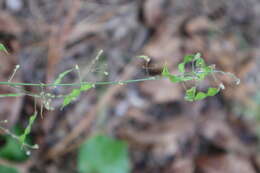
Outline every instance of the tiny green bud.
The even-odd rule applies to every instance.
[[[147,56],[145,55],[141,55],[136,57],[143,59],[148,62],[150,61],[150,58]]]

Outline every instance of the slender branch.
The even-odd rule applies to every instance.
[[[89,82],[71,83],[61,83],[57,84],[53,83],[24,83],[6,82],[0,82],[0,85],[6,85],[14,87],[15,86],[26,86],[41,87],[45,87],[64,86],[76,86],[74,87],[80,86],[85,84],[100,85],[119,85],[132,83],[139,82],[157,80],[162,79],[162,77],[160,76],[154,76],[152,77],[144,78],[129,80],[119,81],[121,80],[115,81],[109,81],[93,82]],[[239,84],[239,79],[234,75],[232,73],[215,70],[211,72],[214,73],[220,73],[225,74],[231,77],[237,81]],[[176,75],[179,76],[194,76],[194,74],[192,73],[187,72],[187,73],[180,75]],[[195,72],[198,73],[205,73],[203,72]],[[37,95],[33,95],[31,96],[36,96],[37,98]]]
[[[24,83],[6,82],[0,82],[0,85],[19,86],[28,86],[43,87],[60,86],[80,86],[85,84],[102,85],[112,85],[125,84],[139,82],[146,81],[157,80],[161,78],[162,77],[158,76],[156,77],[152,77],[137,79],[121,81],[114,81],[96,82],[90,82],[72,83],[62,83],[58,84],[50,83]]]

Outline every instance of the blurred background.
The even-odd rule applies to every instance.
[[[181,84],[173,84],[165,80],[149,81],[124,85],[115,85],[99,86],[84,93],[73,103],[61,110],[62,99],[36,99],[27,96],[14,98],[0,98],[0,119],[9,121],[2,126],[18,135],[27,125],[36,105],[38,113],[44,103],[49,102],[53,110],[44,110],[34,123],[28,141],[39,145],[39,150],[24,151],[16,140],[2,132],[0,139],[0,173],[72,173],[76,172],[97,173],[212,173],[220,172],[227,173],[260,173],[259,139],[260,135],[260,78],[258,73],[260,68],[260,0],[83,0],[0,0],[0,42],[7,47],[9,54],[0,53],[0,81],[7,81],[18,63],[20,67],[12,81],[30,83],[52,83],[61,72],[79,66],[81,79],[88,82],[105,81],[117,81],[149,77],[159,75],[165,62],[173,72],[177,72],[177,66],[185,55],[200,52],[208,64],[215,64],[217,69],[233,73],[241,79],[240,85],[234,85],[232,79],[219,76],[226,87],[219,95],[196,102],[186,102],[183,98],[185,91]],[[100,159],[94,152],[83,144],[93,136],[100,133],[114,141],[115,145],[105,145],[104,151],[111,152],[118,143],[128,155],[120,153],[119,161],[112,161],[117,156],[113,154],[107,162],[91,162]],[[74,87],[51,87],[47,88],[26,86],[22,89],[35,93],[50,93],[58,95],[69,93]],[[62,83],[74,83],[79,81],[78,73],[67,74]],[[17,92],[12,88],[1,84],[0,93]],[[135,57],[139,55],[147,55],[152,59],[148,64]],[[92,164],[103,169],[89,170],[85,168]],[[105,52],[97,59],[97,55],[101,49]],[[211,84],[205,80],[206,86]],[[111,169],[106,167],[109,162]]]

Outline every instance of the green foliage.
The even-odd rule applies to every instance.
[[[217,71],[214,71],[214,66],[207,66],[203,58],[202,58],[200,53],[197,53],[197,54],[185,56],[183,62],[181,62],[178,66],[179,75],[175,75],[171,74],[167,66],[165,64],[162,71],[162,76],[169,79],[172,83],[178,83],[182,82],[191,81],[191,80],[196,82],[204,80],[208,75],[212,75],[212,74]],[[215,96],[220,90],[220,89],[223,85],[222,83],[220,88],[208,88],[207,92],[197,92],[197,88],[195,87],[190,87],[192,88],[186,90],[185,99],[187,101],[196,101],[204,99],[210,96]],[[186,70],[186,65],[191,62],[192,67],[193,68],[189,71]],[[221,72],[224,73],[226,72]]]
[[[63,78],[68,74],[74,70],[75,69],[70,69],[65,71],[61,73],[60,73],[56,80],[54,81],[54,85],[60,84]]]
[[[69,94],[65,96],[62,107],[63,108],[69,104],[77,98],[82,93],[80,92],[86,91],[94,87],[93,84],[82,84],[80,88],[73,89]]]
[[[184,81],[184,78],[180,77],[179,76],[170,74],[168,67],[165,65],[164,65],[162,73],[162,77],[163,76],[167,78],[172,82],[174,83],[178,83]]]
[[[19,172],[16,168],[4,166],[2,165],[0,165],[0,172],[3,173],[19,173]]]
[[[215,88],[209,88],[207,94],[207,96],[215,96],[220,90],[221,89]]]
[[[190,101],[194,101],[194,99],[196,95],[196,87],[193,87],[191,88],[187,90],[186,89],[185,100]]]
[[[8,53],[7,49],[6,48],[3,44],[0,43],[0,51],[5,51],[3,52]]]
[[[184,57],[184,61],[178,65],[178,68],[179,72],[184,73],[185,71],[185,65],[190,62],[192,62],[195,57],[194,55],[188,55]]]
[[[205,79],[205,77],[209,75],[214,72],[212,71],[214,70],[213,66],[207,66],[203,58],[201,58],[201,54],[199,53],[198,53],[194,55],[189,55],[185,56],[183,62],[181,62],[178,66],[178,70],[180,74],[181,75],[174,75],[170,73],[168,68],[165,64],[163,68],[162,75],[164,77],[169,78],[170,81],[174,83],[185,82],[185,81],[196,80],[196,81]],[[188,63],[192,63],[192,70],[189,72],[187,72],[185,68]]]
[[[28,157],[23,149],[22,151],[19,142],[11,136],[9,135],[5,135],[0,137],[5,141],[5,143],[0,149],[0,157],[6,159],[10,160],[11,161],[15,161],[20,162],[25,161]],[[18,134],[17,135],[21,134],[21,129],[17,127],[15,127],[14,130],[14,134]]]
[[[78,154],[78,169],[80,173],[129,173],[130,171],[130,167],[128,155],[128,148],[126,143],[122,141],[114,139],[110,137],[103,135],[97,135],[90,137],[80,148]]]
[[[25,130],[24,129],[24,133],[19,137],[19,141],[21,142],[22,146],[24,146],[26,139],[26,137],[30,134],[32,126],[37,116],[37,112],[35,112],[31,117],[30,115],[29,123]]]
[[[121,85],[130,83],[147,81],[152,80],[157,80],[161,78],[161,76],[151,77],[146,78],[120,81],[110,81],[98,82],[90,83],[82,81],[78,65],[75,66],[75,68],[67,70],[59,74],[56,80],[52,83],[47,84],[39,83],[19,83],[11,82],[16,72],[21,66],[17,65],[13,73],[7,82],[1,82],[0,80],[0,85],[7,85],[16,89],[21,93],[0,94],[0,98],[11,97],[24,96],[24,95],[39,99],[41,99],[41,114],[43,107],[48,110],[52,110],[54,109],[51,105],[52,100],[56,98],[64,98],[62,106],[61,105],[62,109],[80,96],[81,93],[95,87],[96,84],[98,86],[103,85]],[[168,68],[165,64],[162,72],[162,76],[168,79],[173,83],[184,83],[188,81],[193,81],[198,82],[203,80],[209,75],[211,75],[216,72],[213,66],[207,66],[205,62],[200,53],[185,56],[182,62],[178,66],[178,70],[179,74],[175,75],[170,73]],[[207,92],[198,92],[196,87],[192,87],[186,91],[185,100],[190,101],[194,101],[201,100],[209,96],[213,96],[217,94],[221,90],[219,89],[224,89],[224,85],[222,85],[218,88],[208,88]],[[27,136],[30,134],[32,126],[37,116],[36,113],[30,117],[28,125],[21,136],[16,136],[6,129],[0,126],[2,130],[13,138],[14,138],[22,144],[22,146],[28,147],[33,149],[37,149],[39,147],[37,145],[31,146],[25,143]],[[71,92],[65,95],[58,95],[50,93],[45,92],[44,88],[51,87],[56,87],[61,86],[80,87],[78,88],[73,88]],[[79,83],[74,83],[66,84],[62,83],[62,79],[75,69],[78,73],[79,79]],[[38,87],[43,90],[39,94],[30,92],[25,90],[20,86],[29,86]],[[94,144],[95,140],[99,140],[104,143],[113,141],[109,141],[108,136],[107,138],[101,136],[94,138],[94,137],[89,140]],[[227,74],[236,80],[236,82],[238,85],[240,80],[233,75],[233,74],[220,71],[217,71],[223,74]],[[150,59],[148,56],[142,55],[137,57],[144,60],[145,60],[148,65]],[[91,68],[99,58],[103,51],[100,51],[97,56],[94,60],[90,65]],[[5,48],[3,44],[0,44],[0,51],[3,51],[7,53],[7,49]],[[188,63],[192,65],[192,69],[191,70],[187,68]],[[94,151],[97,152],[104,152],[99,148]],[[92,143],[87,142],[85,146],[89,146]],[[113,142],[117,145],[118,140]],[[110,152],[116,152],[116,149],[115,149]],[[104,72],[105,76],[109,73]],[[102,144],[96,146],[101,147]],[[96,171],[102,171],[98,169]],[[111,172],[110,170],[105,172]],[[107,144],[109,145],[114,146],[111,144]],[[93,168],[90,166],[91,170]]]
[[[204,92],[198,92],[196,91],[196,87],[193,87],[191,88],[187,90],[186,89],[185,100],[190,101],[196,101],[204,99],[207,97],[212,96],[214,96],[221,90],[217,88],[208,88],[207,92],[206,93]]]

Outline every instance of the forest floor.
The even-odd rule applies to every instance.
[[[75,102],[63,110],[59,110],[60,100],[53,100],[54,111],[44,110],[42,117],[37,120],[32,129],[33,139],[40,146],[39,150],[33,151],[29,159],[23,163],[7,162],[1,159],[0,163],[13,165],[23,172],[50,173],[76,173],[77,149],[94,131],[103,130],[127,142],[129,146],[133,173],[253,173],[260,172],[259,136],[260,112],[260,78],[258,74],[260,65],[260,2],[256,0],[221,0],[217,1],[203,0],[96,0],[36,0],[16,0],[10,1],[0,0],[0,42],[7,46],[10,55],[1,54],[0,73],[0,81],[7,81],[16,64],[22,66],[13,79],[17,82],[38,83],[51,83],[58,74],[79,64],[83,79],[89,81],[110,81],[140,78],[159,75],[165,62],[175,72],[184,55],[200,52],[209,64],[215,64],[218,69],[233,73],[241,79],[240,85],[235,85],[233,80],[221,75],[217,77],[227,86],[219,95],[196,102],[187,102],[183,99],[184,91],[183,86],[165,81],[151,81],[122,85],[114,85],[97,88],[86,93]],[[34,108],[34,100],[29,97],[0,99],[0,119],[8,119],[8,128],[18,124],[25,126]],[[139,55],[148,55],[152,61],[147,65],[135,57]],[[58,94],[70,91],[68,87],[47,88]],[[78,82],[77,74],[65,78],[65,83]],[[25,89],[38,93],[44,90],[39,87],[26,87]],[[101,48],[104,52],[100,61],[94,61],[97,54]],[[14,91],[4,86],[0,88],[0,93],[4,93]],[[41,105],[41,101],[36,101],[38,110]],[[208,82],[202,84],[202,87],[212,84]],[[99,122],[99,116],[106,117]]]

